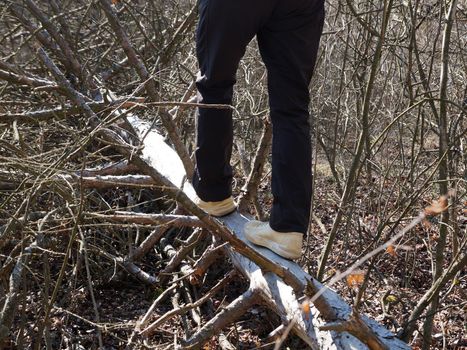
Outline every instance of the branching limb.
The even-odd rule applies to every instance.
[[[180,301],[183,297],[186,303],[191,303],[192,301],[191,297],[186,288],[186,284],[182,282],[181,287],[174,291],[174,295],[171,299],[172,305],[174,309],[178,309],[180,306]],[[185,313],[180,316],[181,323],[184,331],[185,337],[188,337],[192,335],[191,327],[189,322],[188,315]],[[199,315],[197,308],[193,308],[188,311],[191,313],[193,319],[197,321],[194,322],[200,322]],[[174,348],[178,348],[177,340],[174,337]]]
[[[249,201],[256,197],[258,189],[262,176],[264,165],[267,159],[272,138],[272,127],[271,123],[266,119],[263,131],[251,170],[245,185],[242,189],[242,193],[240,197],[238,207],[240,212],[246,211]]]
[[[109,22],[119,42],[128,58],[129,62],[135,69],[137,73],[145,85],[146,90],[150,98],[154,103],[160,100],[156,87],[155,81],[150,75],[142,60],[138,56],[131,44],[126,33],[125,32],[110,3],[108,0],[99,0],[99,2],[106,15]],[[187,150],[181,139],[175,124],[172,119],[171,115],[165,110],[160,110],[160,117],[168,133],[169,137],[182,161],[189,178],[191,178],[194,171],[194,167]]]
[[[232,270],[220,281],[206,294],[201,298],[195,302],[183,306],[178,309],[171,310],[162,316],[157,320],[141,331],[141,334],[145,336],[150,336],[157,327],[163,323],[174,317],[185,313],[192,309],[200,306],[208,300],[212,298],[215,294],[231,281],[236,274],[236,272]],[[232,319],[229,319],[228,322],[232,322]],[[245,310],[239,314],[241,315]]]
[[[137,172],[138,168],[132,164],[125,160],[116,163],[112,163],[98,168],[92,169],[84,169],[86,170],[76,172],[76,175],[80,177],[86,177],[105,176],[109,175],[118,176],[131,174]]]
[[[162,238],[169,228],[166,226],[159,226],[151,232],[141,244],[130,253],[126,260],[129,261],[137,261],[139,260],[154,247],[154,245],[158,243],[161,238]]]
[[[111,175],[105,175],[101,176],[89,177],[84,177],[74,180],[79,180],[83,187],[84,188],[104,189],[117,187],[124,188],[156,188],[158,187],[154,182],[149,176],[141,175],[117,175],[119,176]],[[68,176],[64,176],[63,179],[67,180]]]
[[[167,45],[163,49],[160,56],[161,65],[164,66],[168,63],[175,53],[175,51],[179,44],[183,39],[188,31],[190,31],[196,22],[197,12],[198,14],[198,7],[196,2],[195,4],[190,10],[186,17],[175,31],[171,39]]]
[[[64,55],[66,66],[70,71],[78,77],[84,82],[83,75],[83,70],[72,49],[67,41],[60,35],[55,27],[45,14],[38,7],[33,0],[24,0],[28,8],[33,15],[40,21],[43,26],[58,45],[61,51]]]
[[[145,328],[148,322],[154,311],[161,301],[165,299],[174,289],[178,287],[176,283],[171,286],[163,291],[154,301],[143,317],[136,325],[135,330],[136,332],[140,332],[143,328]]]
[[[403,326],[403,330],[400,335],[400,338],[406,341],[408,341],[412,334],[416,326],[416,321],[418,320],[422,313],[429,305],[435,297],[439,295],[439,293],[449,280],[450,280],[460,271],[467,266],[467,253],[463,253],[463,254],[454,259],[453,263],[445,270],[437,280],[433,283],[431,287],[422,297],[417,304],[417,305],[411,313],[408,319]]]
[[[219,236],[223,240],[230,243],[233,249],[254,262],[264,270],[273,272],[280,277],[295,290],[299,293],[302,293],[303,285],[293,273],[279,264],[265,257],[240,239],[218,220],[208,215],[195,204],[186,194],[176,187],[156,170],[140,157],[134,156],[133,160],[143,173],[149,175],[159,184],[165,188],[166,194],[178,202],[187,210],[198,217],[212,233]]]
[[[57,57],[60,62],[69,72],[73,72],[73,68],[56,43],[54,43],[52,39],[48,33],[34,25],[29,19],[24,16],[25,8],[17,3],[12,3],[9,7],[10,12],[12,13],[31,34],[35,36],[42,46],[47,48]]]
[[[225,243],[219,245],[213,244],[208,247],[203,253],[201,257],[196,261],[193,267],[193,273],[190,277],[190,284],[198,285],[206,272],[211,265],[217,260],[224,256],[223,250],[225,246]]]
[[[60,87],[46,79],[17,74],[11,71],[0,69],[0,79],[4,80],[17,85],[25,85],[30,86],[36,88],[40,88],[44,90],[60,90]],[[6,115],[2,115],[1,122],[5,122],[7,120],[11,119]]]
[[[44,187],[46,189],[57,188],[61,185],[78,184],[83,188],[94,189],[106,189],[119,187],[122,188],[131,188],[136,189],[149,188],[156,189],[160,186],[156,185],[151,177],[143,175],[102,175],[81,177],[74,175],[58,175],[51,178]],[[26,181],[21,177],[28,174],[16,172],[18,173],[0,173],[0,175],[6,177],[0,181],[0,190],[14,190],[18,185],[31,184],[32,181]]]
[[[220,330],[240,317],[255,304],[259,302],[259,293],[255,290],[248,289],[248,290],[233,301],[218,314],[203,326],[200,331],[199,331],[183,344],[184,348],[189,349],[198,349],[212,336],[220,331]]]
[[[389,350],[389,348],[383,343],[381,341],[369,327],[366,323],[362,321],[360,317],[357,313],[353,313],[351,317],[347,321],[331,323],[320,327],[321,330],[347,332],[351,334],[364,343],[368,346],[370,350]]]
[[[137,265],[130,261],[125,261],[121,260],[120,262],[121,262],[125,269],[126,270],[132,275],[139,280],[149,285],[157,285],[159,282],[157,278],[149,274],[137,266]]]
[[[172,256],[170,262],[166,266],[161,272],[161,278],[160,276],[161,283],[164,283],[165,276],[175,271],[175,270],[189,252],[193,250],[194,246],[198,244],[200,240],[202,240],[206,237],[207,233],[205,230],[197,230],[183,243],[181,248]]]
[[[27,264],[31,253],[36,244],[35,242],[23,251],[25,252],[20,255],[10,276],[9,287],[9,293],[8,293],[2,309],[0,312],[0,345],[7,336],[8,336],[11,328],[17,307],[18,299],[20,292],[20,288],[23,277],[23,269]]]
[[[8,243],[8,239],[11,232],[15,230],[18,230],[25,225],[29,217],[28,213],[28,209],[30,205],[31,200],[40,189],[40,185],[28,198],[24,199],[14,215],[10,218],[6,224],[0,227],[0,249],[4,247]]]
[[[346,0],[346,3],[351,12],[354,17],[365,29],[366,30],[374,36],[376,37],[380,37],[380,33],[379,33],[373,28],[372,28],[370,24],[366,22],[362,19],[360,14],[358,14],[356,8],[355,10],[354,6],[350,0]]]
[[[87,245],[86,238],[81,229],[79,228],[79,232],[81,240],[81,246],[80,248],[82,252],[84,258],[86,274],[87,278],[89,292],[91,297],[95,318],[95,323],[100,323],[100,316],[98,307],[95,296],[92,280],[91,272],[89,264],[89,259],[87,249]],[[103,348],[103,343],[102,334],[99,328],[97,328],[97,336],[99,344],[99,347]]]
[[[53,119],[60,119],[69,116],[81,113],[81,108],[74,106],[69,106],[65,105],[57,108],[35,111],[30,111],[19,113],[12,113],[0,114],[0,123],[12,123],[15,121],[20,124],[34,124],[47,121]],[[43,87],[58,89],[60,88],[54,83],[40,78],[33,78],[26,76],[21,76],[17,74],[0,70],[0,78],[3,78],[14,83],[32,85],[30,86],[45,88]],[[121,98],[111,102],[91,102],[87,105],[96,113],[110,111],[114,108],[120,108],[123,106],[133,105],[138,99]]]
[[[115,214],[109,215],[110,214],[88,213],[84,214],[88,218],[95,218],[110,221],[126,223],[131,223],[143,225],[169,225],[172,227],[203,227],[206,225],[197,218],[198,217],[192,216],[162,214],[153,214],[130,212],[115,211]]]

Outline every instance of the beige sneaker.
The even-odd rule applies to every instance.
[[[194,203],[200,208],[210,215],[218,217],[224,216],[231,213],[237,209],[232,196],[230,197],[222,201],[207,202],[202,200],[198,197],[195,198]]]
[[[244,229],[245,237],[251,242],[258,245],[266,247],[275,253],[287,259],[296,259],[300,258],[301,254],[303,238],[303,234],[298,232],[279,232],[272,229],[268,222],[257,221],[253,220],[245,224]]]

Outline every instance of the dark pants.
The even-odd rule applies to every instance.
[[[281,232],[297,232],[306,233],[308,227],[311,199],[311,150],[309,116],[309,93],[308,89],[316,59],[324,18],[324,0],[199,0],[199,24],[197,34],[197,54],[200,70],[197,82],[200,103],[211,104],[231,104],[238,65],[248,44],[256,34],[261,55],[267,68],[270,115],[273,126],[272,165],[272,192],[274,200],[270,217],[270,227]],[[233,139],[232,111],[200,108],[197,117],[197,128],[196,171],[192,182],[198,195],[203,201],[219,201],[231,196],[232,169],[230,163]]]

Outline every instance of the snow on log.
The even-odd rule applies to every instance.
[[[233,251],[227,244],[226,252],[238,270],[250,280],[251,288],[260,292],[262,301],[280,316],[284,324],[289,324],[293,321],[293,331],[313,349],[349,349],[358,350],[368,349],[369,347],[347,332],[325,331],[319,329],[326,324],[316,307],[312,305],[309,316],[303,312],[301,305],[292,288],[276,275],[272,273],[265,273],[254,263],[242,255]],[[140,140],[144,141],[144,147],[142,151],[142,158],[184,192],[192,200],[195,196],[195,191],[187,179],[182,162],[175,151],[165,142],[164,137],[155,130],[150,130],[151,125],[135,116],[126,117],[137,133]],[[245,238],[243,234],[243,225],[252,218],[237,211],[220,219],[235,235],[267,258],[285,267],[294,274],[303,285],[303,290],[309,281],[314,284],[315,290],[325,287],[302,270],[296,263],[282,258],[267,249],[252,245]],[[361,316],[363,321],[377,336],[382,344],[388,349],[411,349],[408,345],[396,337],[389,331],[381,325],[365,316]],[[336,292],[330,289],[326,289],[321,298],[330,306],[338,321],[344,321],[350,319],[352,309]]]

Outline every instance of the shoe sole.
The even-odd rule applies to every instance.
[[[225,212],[215,213],[207,213],[210,215],[216,217],[221,217],[226,216],[236,211],[238,209],[235,207]]]
[[[237,208],[233,201],[231,201],[219,206],[215,207],[213,205],[209,205],[197,204],[199,208],[200,208],[207,213],[212,216],[216,217],[220,217],[228,215],[234,212]]]
[[[283,249],[278,243],[269,241],[266,241],[260,238],[258,239],[250,239],[249,235],[245,232],[245,235],[248,240],[253,243],[257,245],[265,247],[272,251],[278,255],[284,258],[291,260],[300,258],[301,254],[295,254]]]

